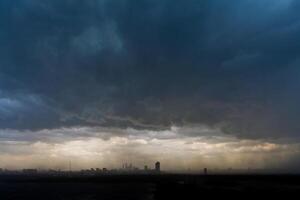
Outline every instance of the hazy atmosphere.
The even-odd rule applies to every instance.
[[[277,169],[299,172],[300,162],[300,36],[300,1],[293,0],[95,0],[0,0],[0,168],[19,169],[23,168],[68,169],[71,160],[73,169],[92,168],[118,168],[128,161],[141,168],[146,164],[153,168],[154,162],[160,160],[163,170],[199,170],[205,167],[216,169],[238,168]]]

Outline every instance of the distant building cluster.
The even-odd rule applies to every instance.
[[[24,169],[22,170],[23,174],[29,174],[29,175],[33,174],[37,174],[38,172],[38,170],[36,169]]]
[[[38,176],[42,175],[59,176],[87,176],[108,175],[131,174],[161,174],[161,164],[157,161],[153,166],[153,168],[149,167],[146,165],[141,169],[137,167],[130,163],[126,163],[122,165],[120,169],[97,168],[93,168],[76,171],[72,171],[70,167],[68,170],[62,170],[58,169],[58,170],[51,169],[47,170],[37,169],[32,169],[12,170],[0,168],[0,175],[19,175]],[[222,174],[256,174],[285,173],[289,173],[283,170],[277,169],[250,169],[252,168],[244,169],[235,169],[231,168],[223,169],[214,168],[214,169],[203,168],[202,170],[190,171],[192,170],[174,171],[169,171],[168,173],[178,173],[183,174],[181,173],[195,174],[210,175],[215,174],[213,175]],[[164,174],[168,172],[164,171]]]
[[[160,171],[160,162],[156,162],[153,169],[149,168],[148,165],[145,165],[143,170],[142,170],[137,167],[136,167],[130,163],[129,164],[127,163],[123,164],[121,169],[119,170],[122,172],[128,173],[132,172],[136,172],[151,173],[159,173]]]
[[[13,174],[34,175],[40,175],[44,174],[57,176],[64,175],[79,175],[90,176],[95,175],[116,174],[156,174],[161,172],[160,163],[161,162],[157,162],[154,164],[154,168],[150,168],[146,165],[145,164],[144,169],[140,169],[132,164],[131,163],[127,163],[123,164],[121,168],[119,169],[96,168],[86,169],[78,171],[72,171],[70,166],[68,171],[56,170],[51,169],[49,170],[27,169],[19,170],[12,171],[14,170],[9,170],[0,168],[0,174]]]

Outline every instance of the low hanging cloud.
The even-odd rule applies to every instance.
[[[205,126],[236,137],[257,139],[264,138],[275,139],[280,138],[297,139],[300,131],[299,82],[300,25],[299,2],[295,0],[274,1],[270,0],[236,0],[232,1],[218,0],[189,1],[169,0],[127,0],[117,1],[97,0],[83,1],[79,0],[67,1],[53,0],[45,3],[37,0],[25,1],[12,1],[0,0],[0,119],[1,137],[10,137],[5,130],[23,133],[32,132],[38,136],[41,131],[57,130],[62,128],[95,127],[139,130],[166,131],[174,127]],[[33,136],[24,134],[24,138]],[[182,135],[190,135],[183,131]],[[192,135],[198,135],[196,130]]]
[[[145,164],[152,168],[157,159],[161,161],[164,170],[188,170],[199,171],[204,167],[208,167],[213,170],[217,168],[222,170],[233,167],[236,169],[245,169],[249,167],[253,169],[277,169],[294,170],[299,159],[294,159],[299,153],[299,144],[279,144],[254,140],[240,140],[233,138],[223,137],[192,137],[160,139],[143,138],[139,136],[123,137],[118,137],[114,136],[106,140],[99,138],[79,138],[69,141],[58,143],[32,142],[33,143],[19,142],[1,142],[0,151],[1,167],[17,169],[24,167],[46,169],[50,168],[66,170],[69,166],[69,161],[72,161],[72,166],[74,170],[93,167],[96,168],[102,167],[117,168],[121,167],[123,163],[132,162],[136,166],[142,168]]]

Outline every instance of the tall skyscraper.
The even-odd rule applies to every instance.
[[[160,162],[157,161],[155,164],[155,170],[156,172],[160,172]]]

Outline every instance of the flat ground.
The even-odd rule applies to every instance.
[[[200,199],[206,197],[257,198],[274,196],[283,198],[292,197],[296,198],[300,192],[300,176],[296,175],[209,175],[205,176],[197,175],[170,175],[165,174],[161,175],[106,175],[91,177],[67,177],[56,177],[44,175],[35,176],[13,175],[0,175],[0,199],[7,200],[24,200],[28,199],[33,200],[66,200],[73,199],[77,200],[116,199],[121,199],[123,200],[130,199]]]

